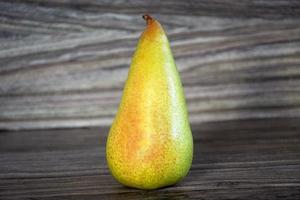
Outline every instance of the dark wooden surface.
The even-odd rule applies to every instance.
[[[289,120],[281,119],[272,120],[268,119],[260,120],[242,120],[227,122],[204,123],[193,127],[193,132],[195,145],[194,160],[190,173],[182,182],[175,186],[153,191],[144,191],[126,188],[118,184],[108,172],[105,159],[105,144],[108,128],[88,129],[50,130],[7,132],[0,132],[0,200],[17,199],[27,200],[32,199],[46,200],[69,199],[128,199],[132,200],[139,199],[151,200],[158,199],[252,199],[273,200],[280,199],[300,199],[300,119],[293,119]]]
[[[178,67],[184,84],[190,115],[190,122],[196,124],[206,122],[220,122],[241,119],[259,119],[296,118],[300,116],[300,0],[256,0],[252,1],[216,0],[186,1],[177,0],[127,1],[123,0],[113,1],[83,1],[49,0],[13,1],[0,1],[0,129],[10,130],[81,127],[109,125],[116,111],[127,74],[131,57],[140,34],[146,25],[141,15],[147,12],[159,19],[167,31]]]

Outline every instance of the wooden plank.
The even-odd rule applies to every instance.
[[[271,18],[288,17],[300,17],[300,5],[299,1],[295,0],[284,1],[280,0],[275,0],[271,3],[267,0],[242,1],[238,2],[230,0],[216,0],[212,1],[208,0],[203,0],[199,1],[195,0],[182,1],[172,0],[145,2],[135,1],[125,1],[121,0],[112,2],[110,1],[86,1],[80,0],[76,1],[60,0],[50,0],[46,1],[40,0],[30,0],[29,2],[33,5],[38,5],[62,8],[68,7],[75,8],[85,11],[96,12],[116,12],[128,14],[146,12],[169,14],[196,15],[221,16],[242,17],[267,17]],[[24,2],[19,0],[13,0],[13,2]]]
[[[109,1],[35,1],[0,1],[0,129],[9,130],[78,127],[109,125],[116,111],[133,52],[139,36],[145,26],[145,22],[141,18],[141,14],[147,11],[151,13],[161,21],[167,31],[184,86],[190,113],[190,121],[194,124],[203,122],[224,121],[240,119],[279,118],[299,118],[300,89],[300,1],[244,1],[240,2],[230,1],[177,1],[173,0],[144,2],[120,0],[116,3]]]
[[[167,198],[184,199],[296,199],[300,199],[300,118],[291,120],[281,119],[241,120],[226,122],[207,122],[193,127],[193,131],[195,146],[193,166],[189,174],[180,184],[155,191],[142,191],[124,187],[117,183],[109,173],[105,159],[105,145],[108,128],[104,127],[96,129],[39,130],[34,131],[0,132],[0,199],[6,200],[11,199],[111,199],[163,199]]]

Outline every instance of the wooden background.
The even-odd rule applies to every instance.
[[[279,0],[239,1],[227,0],[177,1],[173,0],[159,1],[96,1],[32,0],[30,1],[0,1],[0,129],[10,130],[78,127],[109,125],[112,120],[118,106],[124,82],[126,78],[131,58],[139,36],[145,27],[145,23],[141,16],[145,13],[150,13],[161,22],[167,31],[184,86],[192,124],[253,119],[300,118],[300,1],[292,0],[283,1]]]
[[[84,0],[44,0],[0,1],[0,200],[58,200],[141,199],[153,200],[170,199],[182,200],[191,199],[269,199],[300,200],[300,0],[187,0],[117,1],[105,0],[100,1]],[[154,191],[142,191],[123,187],[115,181],[108,171],[105,158],[105,143],[109,126],[116,111],[133,52],[139,36],[145,27],[145,23],[141,16],[145,13],[150,13],[162,23],[167,31],[184,86],[188,104],[194,139],[194,159],[190,173],[182,182],[174,186]]]

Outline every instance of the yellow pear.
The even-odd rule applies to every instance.
[[[107,139],[106,154],[109,169],[117,181],[127,186],[142,189],[155,189],[175,184],[184,178],[187,174],[191,166],[193,154],[193,140],[189,123],[188,116],[184,94],[180,78],[173,57],[167,37],[160,23],[149,15],[142,16],[147,21],[147,26],[141,36],[134,54],[118,111],[112,125]]]

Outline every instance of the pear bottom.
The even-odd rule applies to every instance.
[[[118,157],[118,146],[107,151],[108,165],[110,170],[114,178],[119,182],[124,185],[129,187],[147,190],[151,190],[173,185],[181,181],[187,174],[191,166],[192,160],[192,152],[193,152],[191,143],[188,142],[185,147],[179,151],[174,148],[172,150],[166,149],[168,151],[160,151],[161,147],[158,147],[151,150],[151,153],[141,151],[134,155],[127,155],[122,152],[122,156]]]

